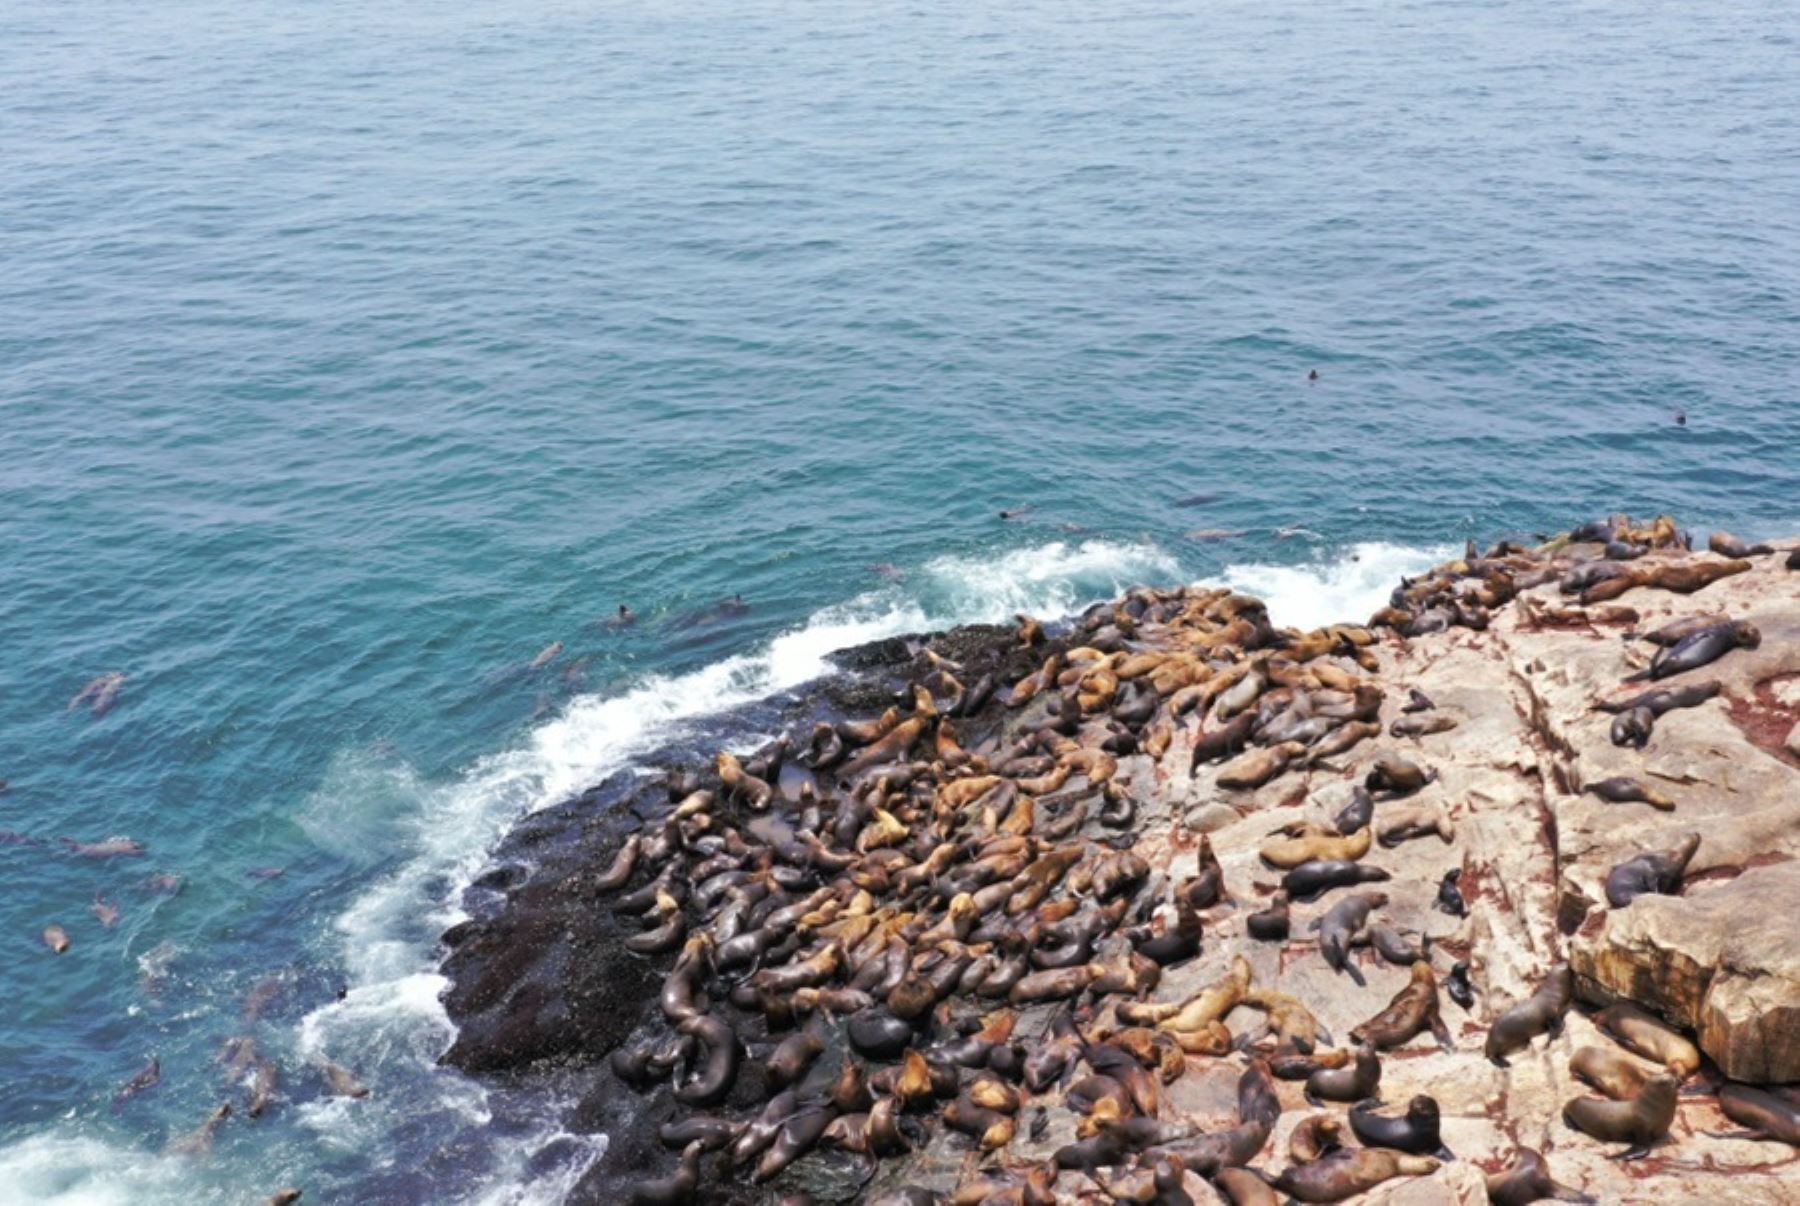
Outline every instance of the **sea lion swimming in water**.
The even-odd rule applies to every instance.
[[[1565,1105],[1563,1115],[1565,1123],[1604,1142],[1624,1142],[1632,1145],[1616,1158],[1627,1160],[1640,1158],[1648,1154],[1651,1146],[1667,1135],[1676,1112],[1678,1077],[1665,1073],[1647,1081],[1641,1093],[1632,1101],[1614,1101],[1610,1099],[1587,1097],[1573,1099]]]
[[[109,672],[89,681],[69,702],[64,712],[71,711],[85,702],[89,704],[91,713],[95,718],[103,717],[114,707],[127,676],[120,672]]]
[[[53,923],[45,928],[41,936],[44,944],[55,954],[59,955],[64,953],[70,948],[71,942],[65,930],[61,925]]]
[[[1568,963],[1557,963],[1531,996],[1505,1011],[1491,1026],[1484,1049],[1487,1059],[1499,1067],[1509,1067],[1505,1057],[1528,1046],[1534,1037],[1544,1033],[1554,1039],[1562,1030],[1564,1017],[1573,998],[1573,976]]]
[[[1686,869],[1693,857],[1700,842],[1699,833],[1692,833],[1677,846],[1664,851],[1654,851],[1635,856],[1616,865],[1606,876],[1605,893],[1609,904],[1616,909],[1626,907],[1639,896],[1649,894],[1672,895],[1678,893]]]
[[[1550,1199],[1578,1203],[1592,1203],[1593,1199],[1569,1187],[1557,1183],[1551,1176],[1541,1154],[1530,1148],[1519,1148],[1512,1163],[1506,1170],[1486,1176],[1486,1188],[1491,1206],[1527,1206],[1541,1200]]]

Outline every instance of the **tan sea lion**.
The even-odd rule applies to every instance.
[[[1342,1149],[1317,1161],[1290,1166],[1273,1183],[1274,1188],[1287,1193],[1298,1201],[1312,1203],[1340,1202],[1398,1176],[1426,1176],[1440,1168],[1439,1160],[1376,1148]]]
[[[1362,858],[1370,848],[1372,836],[1366,826],[1346,837],[1313,822],[1299,822],[1281,829],[1288,837],[1265,842],[1258,852],[1263,861],[1273,867],[1287,870],[1314,859],[1351,860]]]
[[[59,955],[66,952],[70,948],[71,942],[65,930],[61,925],[53,923],[45,928],[41,936],[43,943],[55,954]]]
[[[1625,1055],[1610,1047],[1586,1046],[1577,1050],[1571,1057],[1569,1067],[1571,1074],[1592,1086],[1607,1096],[1616,1100],[1626,1100],[1638,1097],[1651,1075]]]
[[[1295,1127],[1289,1138],[1289,1156],[1293,1163],[1307,1163],[1318,1159],[1342,1145],[1343,1125],[1335,1114],[1317,1113],[1308,1116]]]
[[[1411,839],[1435,834],[1446,844],[1453,843],[1455,836],[1454,824],[1441,804],[1409,804],[1388,807],[1383,810],[1376,825],[1379,840],[1384,847],[1391,848]]]
[[[1220,788],[1239,790],[1258,788],[1285,772],[1295,756],[1305,752],[1306,746],[1298,741],[1289,741],[1270,747],[1253,749],[1241,755],[1221,768],[1214,780]]]
[[[1634,1053],[1661,1064],[1683,1079],[1697,1071],[1701,1062],[1700,1052],[1694,1044],[1664,1022],[1634,1005],[1619,1002],[1601,1010],[1593,1016],[1594,1023]]]

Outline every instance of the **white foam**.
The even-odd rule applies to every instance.
[[[1457,554],[1454,546],[1415,548],[1382,542],[1359,543],[1327,559],[1296,566],[1251,563],[1227,565],[1214,581],[1264,600],[1275,625],[1305,630],[1333,623],[1362,623],[1387,603],[1391,592],[1403,577],[1420,573]]]

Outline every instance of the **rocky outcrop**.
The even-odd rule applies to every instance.
[[[1011,950],[1009,885],[974,875],[973,853],[1074,854],[1047,897],[1060,919],[1098,918],[1106,899],[1131,918],[1096,930],[1089,975],[1120,977],[1133,954],[1126,927],[1154,916],[1171,925],[1170,891],[1198,876],[1209,847],[1222,871],[1224,897],[1203,907],[1200,953],[1162,966],[1153,986],[1074,993],[1052,1003],[940,994],[911,1041],[936,1053],[965,1025],[1004,1013],[1021,1052],[1052,1046],[1054,1017],[1097,1044],[1126,1023],[1123,1007],[1175,1006],[1246,967],[1253,987],[1300,1001],[1318,1020],[1323,1046],[1343,1045],[1418,974],[1358,943],[1338,968],[1325,958],[1317,925],[1348,893],[1292,901],[1286,940],[1251,939],[1245,918],[1270,906],[1284,873],[1261,858],[1274,830],[1327,833],[1381,760],[1402,757],[1426,771],[1422,784],[1375,793],[1374,835],[1359,864],[1379,871],[1381,941],[1415,946],[1441,983],[1462,963],[1475,994],[1466,1009],[1439,990],[1446,1045],[1425,1031],[1382,1051],[1379,1096],[1393,1108],[1425,1093],[1439,1104],[1442,1144],[1459,1158],[1372,1189],[1369,1202],[1485,1201],[1481,1174],[1505,1167],[1521,1146],[1539,1150],[1557,1179],[1605,1202],[1718,1198],[1723,1174],[1733,1202],[1791,1201],[1796,1152],[1784,1144],[1733,1137],[1714,1099],[1721,1080],[1794,1081],[1800,998],[1794,931],[1800,856],[1800,764],[1787,744],[1800,716],[1800,578],[1781,561],[1656,553],[1583,606],[1543,574],[1447,603],[1459,573],[1432,603],[1417,586],[1381,629],[1270,636],[1237,601],[1222,605],[1230,623],[1154,619],[1218,604],[1198,595],[1150,602],[1139,625],[1096,620],[1034,646],[991,631],[976,641],[897,642],[855,660],[865,686],[829,707],[803,699],[745,731],[806,733],[818,718],[869,718],[892,703],[928,718],[916,688],[954,658],[961,688],[992,675],[1018,705],[957,717],[951,743],[915,760],[880,823],[860,820],[819,856],[821,866],[855,865],[851,851],[886,850],[884,870],[817,906],[822,925],[844,926],[897,892],[917,969],[954,950],[973,960],[982,935],[956,929],[952,898],[992,893],[997,956]],[[635,1029],[644,1044],[672,1041],[652,997],[669,963],[620,956],[609,905],[585,886],[629,828],[650,834],[668,823],[660,778],[610,787],[536,819],[507,849],[516,860],[453,937],[448,1005],[464,1031],[451,1060],[485,1072],[550,1061],[581,1072]],[[1563,1103],[1588,1091],[1568,1071],[1580,1046],[1618,1047],[1580,1009],[1498,1065],[1483,1056],[1489,1027],[1565,962],[1586,1004],[1628,999],[1691,1033],[1709,1060],[1683,1088],[1668,1140],[1636,1164],[1563,1121]],[[941,1123],[944,1103],[912,1100],[902,1147],[877,1162],[825,1143],[759,1186],[724,1156],[709,1157],[707,1200],[769,1201],[802,1189],[822,1201],[849,1201],[911,1184],[936,1193],[1044,1169],[1095,1125],[1064,1102],[1067,1079],[1023,1096],[1015,1129],[993,1133],[990,1152]],[[628,1089],[595,1069],[575,1124],[606,1129],[614,1143],[577,1199],[605,1202],[675,1166],[653,1137],[656,1124],[685,1116],[665,1084]],[[1284,735],[1257,741],[1250,757],[1192,764],[1195,742],[1218,736],[1224,695],[1247,660],[1270,670],[1257,727],[1307,732],[1272,680],[1337,682],[1285,687],[1379,727],[1362,741],[1323,755]],[[1247,1054],[1199,1043],[1169,1065],[1148,1116],[1213,1136],[1239,1124]],[[1718,613],[1753,622],[1763,639],[1664,684],[1624,684],[1655,652],[1641,637],[1679,618]],[[796,1023],[766,996],[730,1014],[750,1053],[729,1096],[710,1108],[737,1126],[770,1099],[766,1061]],[[1605,882],[1617,864],[1697,832],[1701,842],[1676,892],[1609,906]],[[1706,681],[1719,690],[1657,716],[1642,749],[1612,742],[1614,714],[1597,707],[1655,687]],[[1272,1177],[1284,1166],[1293,1129],[1312,1110],[1298,1082],[1275,1081],[1280,1114],[1248,1163]],[[828,1021],[802,1095],[816,1102],[848,1061],[841,1021]],[[983,811],[975,767],[945,762],[971,753],[1005,763],[1014,793]],[[1277,1053],[1250,999],[1218,1014],[1229,1035]],[[1048,706],[1059,690],[1083,709],[1075,740],[1029,742],[1067,717]],[[1067,1166],[1053,1184],[1058,1202],[1101,1193],[1098,1182]],[[1092,887],[1127,852],[1145,864],[1120,894]],[[889,835],[894,818],[948,826],[931,844]],[[1605,800],[1594,785],[1635,779],[1646,799]],[[716,1010],[747,978],[697,982]],[[721,804],[710,824],[760,831]],[[796,931],[784,957],[799,962],[815,939]],[[1467,909],[1444,906],[1440,889],[1449,873]],[[820,777],[826,800],[861,789]],[[1193,713],[1173,706],[1187,690],[1205,693]],[[705,765],[698,749],[661,764]],[[925,870],[938,841],[949,860]],[[1190,1175],[1195,1201],[1214,1191]]]

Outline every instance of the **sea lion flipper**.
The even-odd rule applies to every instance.
[[[1454,1051],[1454,1043],[1448,1027],[1434,1011],[1430,1024],[1431,1033],[1445,1052]]]
[[[1359,987],[1367,987],[1366,979],[1353,961],[1347,959],[1343,968]]]
[[[1647,1157],[1651,1150],[1651,1145],[1639,1143],[1634,1145],[1623,1152],[1610,1157],[1609,1158],[1621,1163],[1638,1160]]]

